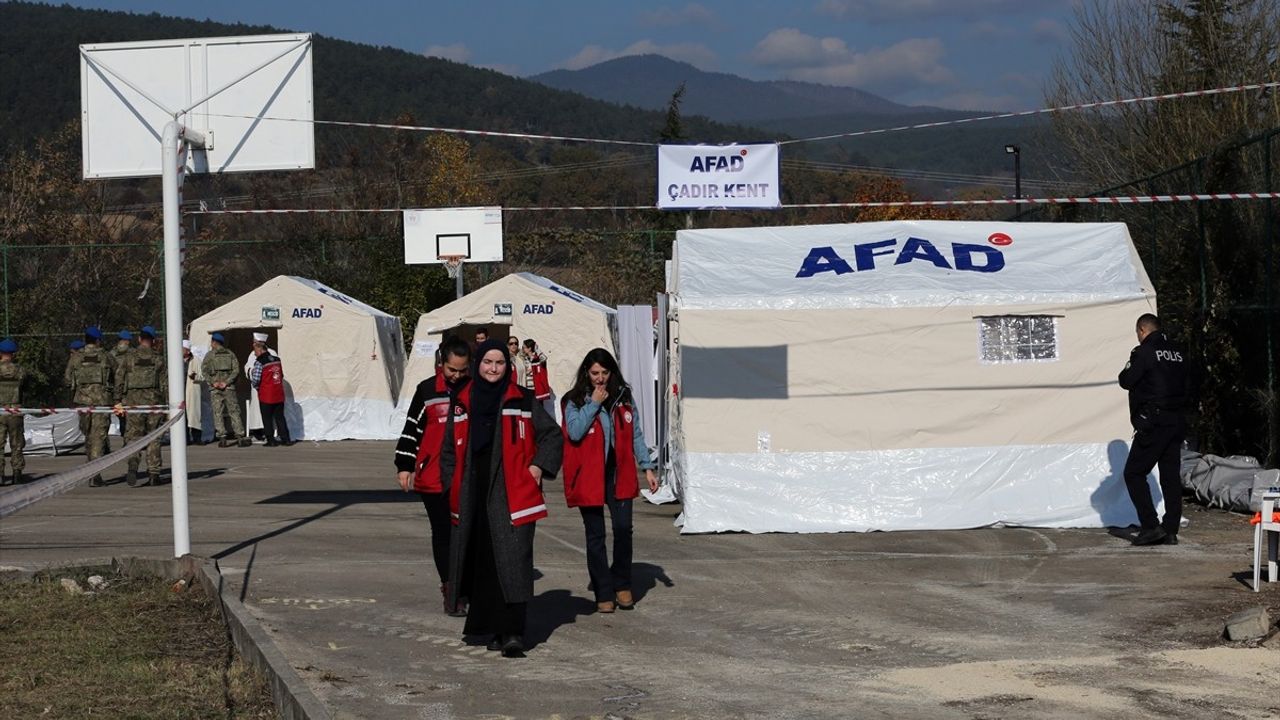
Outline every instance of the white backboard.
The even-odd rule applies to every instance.
[[[188,155],[188,172],[240,172],[314,168],[312,61],[310,34],[281,34],[80,45],[83,168],[84,178],[156,176],[161,175],[161,138],[164,126],[178,113],[177,121],[211,138],[211,148]]]
[[[480,207],[407,210],[403,212],[405,264],[440,264],[442,255],[461,255],[468,262],[499,262],[503,261],[502,208],[497,206]]]

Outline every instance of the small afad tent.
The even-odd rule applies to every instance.
[[[555,283],[544,277],[529,273],[513,273],[505,276],[448,304],[420,316],[415,331],[401,396],[400,413],[405,413],[417,384],[434,374],[435,353],[445,333],[453,333],[470,342],[477,328],[486,327],[492,337],[504,338],[514,336],[520,340],[533,339],[548,359],[548,377],[554,397],[558,398],[571,388],[579,365],[587,352],[596,347],[602,347],[615,354],[616,310]]]
[[[1126,396],[1116,379],[1136,341],[1133,327],[1139,314],[1155,311],[1155,294],[1123,224],[1055,224],[919,221],[797,227],[689,230],[678,232],[669,287],[674,324],[670,369],[674,390],[670,447],[677,491],[684,503],[684,531],[812,532],[967,528],[998,524],[1057,527],[1126,524],[1136,519],[1122,484],[1122,470],[1130,437]]]
[[[211,332],[222,332],[242,364],[250,356],[253,332],[267,333],[269,347],[277,350],[282,360],[286,390],[285,413],[293,439],[324,440],[357,439],[393,439],[401,432],[393,416],[405,365],[404,347],[399,319],[314,280],[291,276],[278,276],[259,287],[191,322],[190,336],[195,357],[202,358],[208,352]],[[205,433],[211,432],[212,424],[208,401],[203,403]],[[238,390],[243,402],[250,397],[247,381],[242,378]]]

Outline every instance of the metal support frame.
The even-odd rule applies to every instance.
[[[162,160],[164,259],[165,333],[169,341],[165,344],[166,354],[169,416],[173,417],[180,411],[185,401],[185,386],[181,339],[183,335],[181,280],[181,186],[186,142],[203,145],[203,136],[184,129],[176,120],[165,124],[162,140]],[[187,435],[184,427],[182,432],[170,431],[170,449],[174,547],[175,558],[190,553],[190,538],[188,498]]]

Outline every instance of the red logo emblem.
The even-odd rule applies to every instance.
[[[1001,232],[997,232],[990,235],[988,239],[989,243],[996,246],[1007,246],[1013,243],[1013,239],[1008,234]]]
[[[748,150],[744,148],[740,151],[740,155],[744,157],[748,155]]]

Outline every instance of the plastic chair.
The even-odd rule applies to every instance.
[[[1276,522],[1274,513],[1277,500],[1280,500],[1280,492],[1269,490],[1263,493],[1261,507],[1260,520],[1255,527],[1253,570],[1253,592],[1259,592],[1262,566],[1261,557],[1262,540],[1265,534],[1268,548],[1268,560],[1267,564],[1268,582],[1277,582],[1278,568],[1277,562],[1280,551],[1280,522]]]

